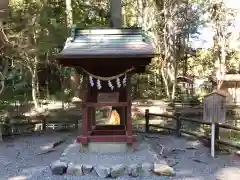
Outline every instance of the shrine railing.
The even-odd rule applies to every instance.
[[[200,121],[196,119],[194,119],[183,117],[178,114],[176,115],[162,114],[150,113],[148,109],[145,112],[145,132],[148,133],[157,133],[160,131],[152,130],[152,128],[162,129],[167,130],[176,134],[176,136],[181,136],[185,134],[197,137],[197,138],[209,140],[210,143],[210,136],[201,134],[202,133],[191,132],[187,130],[183,129],[183,124],[184,122],[188,122],[206,126],[211,126],[211,123],[209,122]],[[216,124],[215,137],[215,142],[218,144],[226,145],[235,148],[240,149],[240,144],[235,143],[231,141],[221,140],[220,138],[220,134],[219,132],[220,128],[237,131],[238,131],[240,135],[240,128],[224,124]],[[155,123],[151,125],[150,121],[159,121],[157,120],[150,120],[150,117],[161,117],[167,119],[165,120],[170,119],[174,121],[175,121],[175,127],[168,127],[160,125]]]

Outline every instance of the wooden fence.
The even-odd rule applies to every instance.
[[[18,122],[12,122],[8,121],[0,122],[0,139],[2,135],[3,136],[9,136],[14,135],[27,134],[35,132],[43,132],[48,130],[49,129],[56,130],[54,129],[63,128],[67,128],[67,129],[71,128],[78,129],[78,119],[80,119],[76,117],[74,118],[67,118],[70,120],[48,120],[48,117],[46,116],[39,116],[35,117],[30,120],[30,119]],[[26,117],[22,117],[21,119],[22,119]]]
[[[146,122],[145,127],[145,131],[148,133],[155,132],[150,130],[151,127],[169,130],[170,131],[175,132],[176,136],[181,136],[182,134],[186,134],[194,136],[198,138],[204,138],[208,140],[210,140],[210,137],[204,135],[200,135],[197,133],[187,131],[182,129],[183,125],[183,122],[189,122],[194,123],[211,126],[211,123],[207,122],[200,121],[195,119],[192,119],[180,116],[179,114],[173,115],[164,114],[160,114],[150,113],[148,108],[147,110],[146,108],[145,114],[145,118]],[[225,141],[219,139],[219,129],[221,128],[238,131],[240,132],[240,128],[238,127],[234,127],[229,125],[223,124],[216,124],[215,136],[216,140],[215,139],[216,145],[220,144],[230,146],[235,148],[240,149],[240,145],[236,143]],[[169,118],[176,121],[176,126],[175,128],[171,127],[166,127],[156,124],[150,124],[150,117],[153,117],[151,116],[160,117]]]

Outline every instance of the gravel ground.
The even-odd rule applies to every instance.
[[[160,152],[161,149],[159,145],[160,144],[164,146],[163,156],[170,166],[174,168],[176,175],[173,179],[176,180],[222,180],[240,180],[240,158],[235,155],[223,155],[219,154],[213,159],[210,155],[210,149],[205,147],[197,140],[190,140],[184,137],[180,138],[177,138],[173,136],[151,136],[149,135],[144,137],[152,146],[152,147],[156,152]]]
[[[53,133],[55,134],[41,135],[35,135],[27,137],[16,138],[13,140],[8,140],[0,144],[0,180],[23,180],[23,178],[31,180],[90,180],[94,180],[97,178],[93,176],[83,177],[59,176],[52,176],[48,165],[55,160],[59,159],[61,154],[67,146],[67,145],[72,143],[75,136],[74,134],[64,133]],[[159,144],[160,142],[164,147],[163,156],[168,163],[176,170],[176,177],[141,177],[137,178],[123,177],[117,179],[126,180],[136,179],[147,180],[168,180],[166,179],[180,180],[240,180],[240,158],[233,155],[218,155],[214,160],[210,156],[209,149],[204,147],[196,140],[188,140],[185,138],[176,138],[173,136],[157,136],[149,135],[144,138],[152,147],[157,153],[161,151]],[[42,151],[40,147],[60,139],[66,139],[67,141],[63,144],[57,147],[55,151],[48,154],[40,155],[36,155]],[[190,147],[193,149],[185,149]]]
[[[9,177],[13,177],[26,171],[29,171],[30,174],[37,170],[39,171],[50,164],[53,161],[59,158],[59,157],[68,144],[72,143],[74,135],[67,133],[49,133],[51,134],[40,135],[36,135],[21,137],[17,137],[13,139],[15,140],[9,139],[5,140],[4,142],[0,143],[0,179],[3,180],[12,179]],[[38,155],[39,153],[44,151],[41,148],[60,139],[66,140],[66,142],[56,147],[56,151],[46,154]],[[20,179],[15,178],[18,180]]]

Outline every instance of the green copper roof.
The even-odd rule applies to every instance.
[[[154,55],[153,47],[150,41],[140,28],[126,28],[122,29],[94,29],[84,30],[74,29],[72,33],[72,37],[68,38],[66,42],[65,47],[59,55],[60,57],[69,56],[77,56],[81,57],[82,56],[86,57],[95,56],[119,56],[123,57],[132,56],[140,56],[153,57]]]

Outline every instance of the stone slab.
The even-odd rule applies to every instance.
[[[91,142],[88,144],[87,151],[90,152],[105,153],[109,153],[124,152],[128,152],[129,150],[129,146],[127,143],[123,143],[119,142],[119,143],[114,142],[116,143],[108,142]]]
[[[121,152],[109,153],[87,152],[80,152],[80,149],[81,145],[77,143],[73,143],[68,146],[63,153],[60,159],[61,161],[65,161],[69,163],[80,164],[90,164],[94,166],[102,165],[106,165],[111,166],[122,164],[126,165],[135,164],[141,164],[145,162],[149,162],[152,163],[160,160],[159,159],[159,158],[155,152],[151,150],[150,145],[146,143],[140,143],[136,145],[136,150],[132,152]]]

